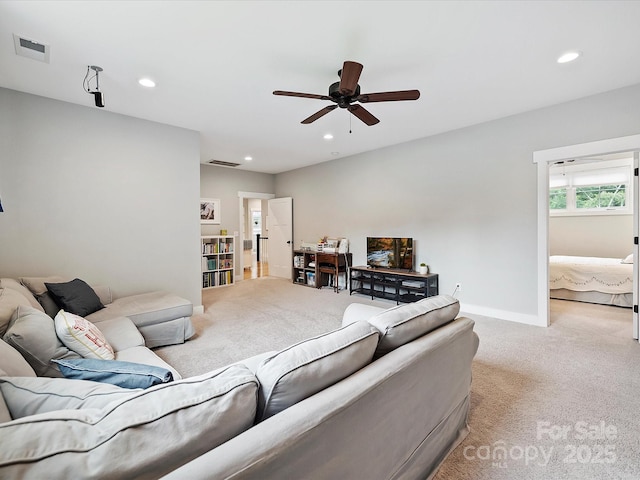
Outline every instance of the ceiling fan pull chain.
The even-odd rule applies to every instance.
[[[350,111],[349,114],[350,112],[349,119],[349,132],[351,135],[352,131],[352,122],[351,124],[353,114]]]

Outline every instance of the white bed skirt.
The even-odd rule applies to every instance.
[[[565,289],[550,289],[550,298],[600,304],[629,308],[633,307],[633,293],[611,294],[594,291],[588,291],[582,292]]]

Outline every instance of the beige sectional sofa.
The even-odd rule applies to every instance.
[[[187,300],[169,292],[158,291],[121,297],[114,299],[110,288],[103,286],[92,286],[105,308],[85,316],[88,320],[97,324],[102,321],[119,317],[129,317],[145,339],[145,345],[149,348],[182,343],[193,336],[195,332],[191,320],[193,305]],[[17,303],[29,305],[44,312],[49,304],[53,310],[45,312],[53,317],[58,309],[48,295],[46,283],[57,283],[69,281],[59,276],[50,276],[46,277],[21,277],[20,279],[0,278],[0,294],[4,291],[5,302],[0,295],[0,321],[12,313],[13,305]],[[13,299],[5,299],[10,295]]]
[[[423,479],[432,477],[448,453],[466,436],[472,361],[478,346],[472,320],[459,316],[458,300],[446,295],[383,310],[352,303],[345,311],[342,328],[309,339],[278,352],[271,352],[200,376],[135,390],[79,380],[21,377],[6,368],[14,352],[0,352],[0,402],[4,403],[5,421],[0,420],[0,476],[4,478],[128,478],[211,479],[356,478],[379,479]],[[51,402],[55,411],[39,410]]]

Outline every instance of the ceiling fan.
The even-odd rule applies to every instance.
[[[338,71],[340,81],[330,85],[328,95],[320,95],[277,90],[273,92],[274,95],[298,97],[332,101],[337,105],[329,105],[305,119],[300,123],[310,124],[338,107],[346,109],[366,124],[370,126],[377,124],[379,120],[361,105],[353,102],[365,103],[412,100],[417,100],[420,95],[419,90],[412,90],[372,93],[361,94],[358,82],[364,65],[351,61],[345,61],[342,69]]]

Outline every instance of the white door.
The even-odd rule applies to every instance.
[[[639,162],[639,153],[637,150],[634,154],[634,168],[633,187],[632,191],[633,196],[634,226],[634,244],[633,251],[634,255],[633,276],[633,338],[639,340],[639,327],[638,308],[639,302],[640,270],[639,266],[640,264],[638,239],[640,235],[640,214],[639,210],[640,202],[640,193],[638,172]]]
[[[292,208],[292,197],[268,199],[268,213],[267,218],[268,240],[269,264],[269,275],[291,280],[292,270],[293,236],[292,223],[293,219]]]

